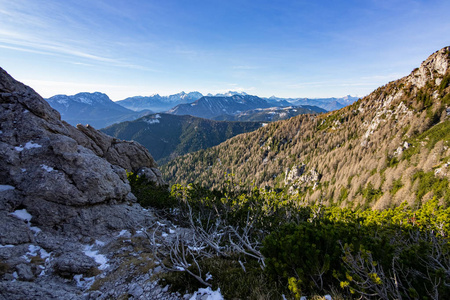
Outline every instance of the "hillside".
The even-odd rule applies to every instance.
[[[190,104],[180,104],[168,111],[168,113],[176,115],[190,115],[198,117],[210,119],[222,115],[233,115],[241,112],[259,108],[267,108],[275,106],[266,100],[256,96],[246,95],[237,95],[239,94],[231,96],[205,96]]]
[[[413,206],[434,197],[450,205],[449,179],[450,175],[450,116],[450,47],[446,47],[433,54],[409,75],[380,87],[369,95],[340,110],[320,115],[301,115],[288,120],[275,122],[254,132],[235,137],[213,148],[179,157],[161,168],[164,177],[171,183],[198,183],[204,186],[217,188],[225,182],[224,173],[234,173],[236,181],[263,187],[274,187],[288,190],[292,193],[298,193],[303,201],[329,204],[333,203],[343,206],[354,206],[384,208],[406,201]]]
[[[167,114],[156,114],[147,116],[134,121],[125,122],[113,125],[101,130],[105,133],[114,137],[126,140],[134,140],[145,146],[151,153],[155,160],[159,163],[164,163],[178,156],[214,146],[236,135],[255,130],[261,127],[263,123],[257,122],[229,122],[215,121],[189,116],[179,116]]]
[[[257,109],[245,111],[234,115],[222,115],[212,118],[215,120],[238,121],[250,121],[269,122],[283,120],[302,114],[310,114],[323,113],[327,111],[315,106],[289,106],[287,107],[274,107],[263,109]]]
[[[57,95],[50,98],[46,99],[49,104],[61,114],[62,119],[70,124],[75,126],[78,124],[88,124],[96,128],[102,128],[115,123],[136,119],[152,112],[150,111],[146,111],[136,112],[119,105],[111,100],[106,94],[96,92],[94,93],[80,93],[71,96],[63,95]]]

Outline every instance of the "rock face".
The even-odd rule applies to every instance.
[[[20,295],[29,291],[36,291],[51,298],[52,291],[42,291],[41,287],[31,287],[32,282],[52,272],[70,276],[72,272],[88,275],[99,262],[91,258],[80,248],[85,244],[90,244],[100,236],[110,235],[116,231],[126,229],[133,230],[150,222],[149,215],[136,203],[126,177],[126,170],[135,172],[145,170],[152,174],[152,179],[159,184],[163,183],[155,162],[147,150],[140,144],[122,141],[108,136],[92,128],[79,125],[75,128],[61,120],[59,113],[30,88],[16,81],[0,68],[0,262],[0,279],[11,281],[0,288],[0,297],[14,299],[13,294]],[[53,258],[52,264],[48,258]]]

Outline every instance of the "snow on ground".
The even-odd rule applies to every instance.
[[[145,120],[146,123],[151,124],[155,124],[160,123],[159,119],[148,119],[150,120]]]
[[[19,219],[29,222],[30,222],[31,218],[32,218],[31,214],[28,213],[26,209],[20,209],[22,210],[17,210],[12,213],[9,214],[13,216],[14,216]]]
[[[131,237],[131,233],[127,230],[121,230],[119,234],[115,237],[124,237],[128,238]]]
[[[14,190],[15,188],[14,186],[8,185],[0,185],[0,192],[10,190]]]
[[[77,287],[83,288],[90,288],[90,286],[94,283],[95,279],[95,276],[91,277],[86,277],[84,278],[82,274],[77,274],[79,275],[74,275],[74,280],[76,281]]]
[[[26,221],[27,224],[30,230],[34,232],[35,235],[40,232],[41,232],[41,229],[35,226],[31,226],[31,224],[30,222],[32,218],[31,214],[28,213],[26,209],[20,209],[22,210],[17,210],[9,214],[19,219]]]
[[[31,257],[34,257],[39,256],[47,262],[50,260],[51,253],[49,253],[44,249],[39,246],[31,244],[28,247],[28,252],[24,255],[22,256],[26,261],[31,262]]]
[[[41,164],[40,167],[44,170],[48,172],[54,171],[54,170],[53,168],[48,166],[44,164]]]
[[[15,147],[15,150],[19,152],[23,151],[24,149],[41,148],[42,146],[38,144],[34,143],[31,141],[28,142],[24,145],[26,146],[23,146]]]
[[[109,267],[108,260],[105,255],[101,254],[100,253],[99,255],[97,250],[92,250],[92,249],[94,245],[86,245],[83,251],[85,255],[94,259],[100,265],[98,268],[98,269],[103,270]]]
[[[220,288],[219,287],[217,291],[214,291],[209,287],[205,288],[201,288],[193,294],[193,296],[188,300],[195,300],[201,296],[201,299],[210,300],[224,300],[224,299],[220,292]],[[206,299],[205,297],[206,295]]]

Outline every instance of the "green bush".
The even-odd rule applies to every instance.
[[[126,174],[131,187],[131,192],[136,196],[138,203],[145,207],[152,207],[160,209],[168,209],[173,208],[177,206],[178,202],[175,198],[173,198],[168,190],[168,186],[159,186],[154,182],[148,180],[143,176],[139,176],[131,172]]]

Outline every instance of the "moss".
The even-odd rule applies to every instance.
[[[0,276],[2,276],[8,272],[9,272],[10,268],[10,267],[7,263],[1,262],[0,263]]]

